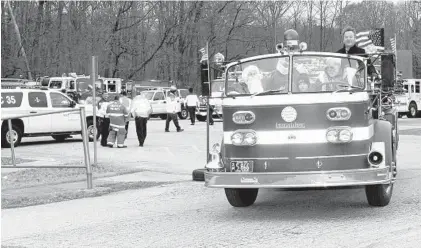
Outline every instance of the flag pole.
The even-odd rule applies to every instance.
[[[395,42],[394,47],[395,49],[394,50],[396,63],[395,66],[395,78],[397,78],[398,67],[398,63],[397,48],[397,37],[395,32],[394,37],[394,44]]]
[[[209,56],[210,58],[209,49],[209,43],[207,40],[206,45],[206,49],[207,57],[208,75],[208,87],[207,104],[207,125],[206,133],[207,137],[206,152],[206,157],[207,155],[206,162],[208,163],[210,159],[209,158],[209,141],[210,143],[209,136],[209,132],[210,106],[210,100],[209,96],[211,93],[211,88],[210,86],[211,82],[210,65],[210,61]]]

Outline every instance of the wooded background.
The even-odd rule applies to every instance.
[[[209,41],[211,55],[221,52],[228,61],[255,55],[275,52],[275,44],[282,42],[284,31],[293,27],[300,35],[300,40],[308,43],[309,50],[320,51],[337,51],[342,45],[341,29],[348,24],[356,28],[358,32],[381,27],[385,28],[385,47],[390,50],[390,38],[397,34],[397,50],[413,50],[414,76],[421,79],[421,1],[411,1],[394,3],[386,1],[362,1],[355,3],[348,1],[261,1],[257,2],[235,1],[32,1],[11,1],[10,5],[16,21],[25,55],[19,44],[18,35],[6,2],[1,1],[1,71],[2,77],[28,77],[28,67],[34,80],[38,76],[59,76],[63,73],[75,72],[88,75],[92,56],[98,56],[100,76],[137,80],[151,79],[174,80],[179,86],[191,86],[199,84],[200,80],[199,60],[201,55],[198,51]],[[28,62],[26,66],[24,54]]]

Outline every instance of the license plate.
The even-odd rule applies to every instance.
[[[231,164],[231,172],[253,172],[253,161],[231,161],[230,166]]]

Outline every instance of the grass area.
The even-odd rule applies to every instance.
[[[2,189],[11,189],[24,188],[36,186],[74,182],[86,180],[86,169],[82,168],[37,168],[35,169],[26,169],[8,173],[2,175],[1,184]],[[92,168],[93,178],[107,177],[132,173],[143,171],[138,169],[119,166],[115,166],[98,164],[98,165]]]
[[[110,183],[99,185],[95,185],[94,189],[77,189],[77,190],[69,188],[68,189],[58,188],[54,190],[49,189],[49,192],[40,192],[37,194],[27,194],[26,196],[18,195],[10,194],[12,195],[6,195],[2,194],[2,209],[17,208],[38,205],[70,200],[91,197],[96,197],[115,192],[126,190],[144,188],[152,187],[164,184],[169,184],[169,182],[119,182],[117,183]]]
[[[12,162],[12,161],[11,157],[1,157],[1,165],[13,165]],[[18,164],[32,162],[37,161],[35,160],[29,159],[15,158],[15,163]]]
[[[35,169],[25,169],[3,174],[1,179],[2,191],[1,200],[2,202],[1,209],[15,208],[45,204],[83,198],[100,196],[119,191],[152,187],[173,182],[145,182],[141,181],[133,182],[119,182],[93,181],[93,189],[86,189],[86,169],[80,168],[39,168]],[[93,178],[102,178],[145,171],[141,169],[101,164],[92,168]]]

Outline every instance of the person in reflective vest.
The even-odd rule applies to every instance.
[[[113,147],[117,138],[117,148],[125,148],[124,142],[126,133],[125,126],[126,122],[129,117],[128,111],[125,106],[121,104],[119,100],[120,96],[115,96],[114,101],[107,106],[106,116],[109,116],[110,120],[110,130],[107,142],[108,147]]]
[[[124,91],[120,94],[122,95],[119,100],[121,104],[125,106],[128,112],[130,112],[130,108],[132,100],[131,99],[127,97],[127,93]],[[127,140],[128,129],[130,118],[128,118],[126,123],[125,126],[126,133],[125,137]]]

